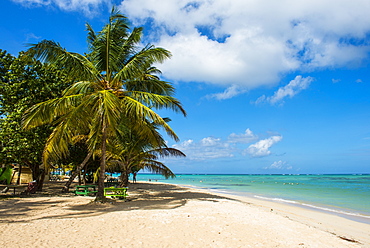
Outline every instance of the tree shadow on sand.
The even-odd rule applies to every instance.
[[[71,193],[67,194],[60,194],[61,184],[53,184],[42,194],[21,198],[8,199],[0,202],[0,223],[25,222],[41,219],[55,219],[82,218],[96,216],[111,212],[145,210],[154,210],[173,209],[181,207],[191,200],[217,202],[221,200],[237,200],[193,189],[185,188],[170,184],[148,183],[141,182],[129,185],[129,195],[126,200],[109,199],[105,204],[94,202],[94,197],[75,196]],[[53,195],[53,190],[57,190]]]

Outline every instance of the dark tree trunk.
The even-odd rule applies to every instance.
[[[41,167],[40,165],[36,165],[28,162],[29,161],[24,161],[24,165],[25,164],[30,168],[32,172],[32,176],[33,180],[37,182],[37,191],[41,191],[42,190],[45,176],[45,170],[39,167]]]
[[[82,175],[82,182],[85,186],[87,184],[86,179],[86,174],[84,170],[84,173]]]
[[[81,178],[81,172],[79,172],[78,175],[78,184],[81,185],[82,184],[81,181],[82,183]]]
[[[90,158],[91,158],[92,154],[93,153],[89,153],[85,158],[84,160],[76,169],[72,174],[69,179],[64,186],[62,190],[63,193],[69,192],[69,188],[77,174],[84,168]]]
[[[19,168],[17,181],[16,184],[19,185],[20,184],[20,180],[22,171],[22,166],[23,165],[19,164]]]
[[[42,191],[45,178],[46,171],[45,170],[41,170],[41,175],[39,176],[39,180],[37,182],[37,191]]]
[[[98,190],[95,201],[99,201],[104,202],[106,201],[106,199],[104,195],[104,183],[105,179],[106,159],[106,147],[107,133],[105,124],[103,124],[102,135],[102,143],[101,154],[100,169],[100,173],[98,183]]]
[[[129,172],[130,171],[126,170],[122,172],[120,176],[121,178],[120,188],[121,187],[127,187],[129,182]]]
[[[32,177],[34,181],[38,181],[40,174],[40,166],[38,165],[34,165],[26,162],[25,164],[27,164],[31,170],[32,172]]]

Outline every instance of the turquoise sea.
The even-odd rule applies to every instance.
[[[163,182],[206,189],[219,192],[241,195],[245,195],[263,199],[298,205],[313,208],[354,218],[360,218],[365,222],[370,223],[370,174],[352,175],[346,175],[342,174],[338,175],[222,175],[200,174],[178,174],[176,178],[172,179],[166,179],[160,175],[146,174],[137,174],[137,181],[157,180],[159,182]]]

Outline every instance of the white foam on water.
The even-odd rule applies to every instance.
[[[271,198],[262,196],[254,195],[255,198],[263,199],[264,200],[275,201],[285,203],[294,204],[303,206],[320,210],[325,211],[332,212],[338,214],[346,215],[363,218],[370,219],[370,216],[368,215],[364,215],[359,213],[351,212],[324,207],[314,205],[305,203],[298,202],[296,201],[279,198]]]

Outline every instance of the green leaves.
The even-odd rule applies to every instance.
[[[165,169],[165,175],[174,175],[171,171],[163,165],[155,161],[157,155],[147,152],[148,148],[153,149],[166,149],[164,140],[157,130],[158,126],[163,128],[172,139],[178,140],[177,135],[163,118],[156,113],[155,109],[166,108],[187,115],[181,104],[173,95],[175,91],[174,87],[168,82],[163,81],[156,75],[161,72],[153,64],[160,63],[171,57],[171,53],[163,48],[157,48],[149,44],[143,48],[139,48],[142,35],[142,28],[135,28],[130,32],[127,19],[113,7],[109,22],[97,34],[88,23],[87,25],[89,49],[88,54],[83,55],[66,51],[60,44],[53,41],[44,40],[31,46],[27,52],[28,56],[39,59],[55,67],[65,76],[65,80],[71,80],[75,82],[63,91],[63,95],[34,105],[25,112],[23,125],[26,130],[48,124],[54,125],[54,130],[48,138],[43,154],[43,160],[45,164],[55,161],[67,156],[69,147],[74,144],[75,137],[83,136],[88,148],[88,152],[101,157],[99,189],[98,195],[102,196],[102,191],[107,153],[109,153],[107,159],[115,157],[119,161],[129,159],[127,154],[137,153],[130,158],[138,156],[135,160],[136,165],[143,163],[150,167],[155,173]],[[162,155],[183,155],[182,153],[169,150]],[[121,151],[117,151],[117,147],[121,147],[125,152],[131,150],[122,157]],[[137,137],[137,142],[130,138]]]
[[[17,57],[13,57],[2,52],[0,52],[3,56],[0,59],[0,79],[1,83],[0,92],[1,97],[0,110],[2,117],[0,124],[0,134],[1,146],[0,161],[3,163],[20,163],[29,165],[31,168],[38,168],[42,163],[42,154],[45,143],[52,130],[51,125],[37,125],[38,127],[31,130],[22,129],[22,117],[26,110],[35,104],[61,96],[62,90],[68,86],[69,82],[64,75],[57,70],[55,66],[40,63],[40,62],[26,56],[22,53]]]
[[[99,80],[100,73],[96,69],[96,68],[86,56],[76,53],[69,52],[60,46],[60,44],[50,40],[44,40],[36,44],[31,45],[30,49],[25,53],[29,56],[54,65],[58,67],[64,74],[68,76],[70,80],[90,81]]]

